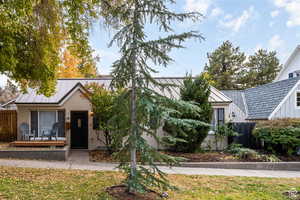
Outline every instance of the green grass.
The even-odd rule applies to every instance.
[[[105,188],[112,185],[118,184],[124,177],[121,173],[71,170],[35,169],[16,168],[6,167],[0,167],[0,199],[50,199],[95,199],[108,200],[112,199],[105,193]],[[292,188],[296,188],[300,190],[300,179],[282,179],[260,178],[231,177],[215,176],[198,176],[170,175],[168,179],[180,189],[177,191],[168,191],[171,200],[194,200],[198,199],[205,200],[277,200],[288,199],[281,194]]]

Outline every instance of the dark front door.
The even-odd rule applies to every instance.
[[[71,148],[78,149],[87,149],[88,147],[88,112],[86,111],[71,111]]]

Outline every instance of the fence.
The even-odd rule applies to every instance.
[[[8,142],[13,141],[17,139],[17,112],[14,110],[0,110],[0,142]]]
[[[231,123],[231,126],[235,132],[239,133],[239,136],[235,137],[229,139],[229,143],[235,142],[233,143],[241,144],[245,147],[250,148],[257,148],[257,142],[252,134],[252,132],[255,127],[255,124],[257,123],[251,122],[243,122],[239,123]]]

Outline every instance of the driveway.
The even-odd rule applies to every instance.
[[[85,170],[92,170],[109,171],[113,170],[116,171],[117,164],[109,163],[100,163],[90,162],[88,158],[88,151],[73,151],[70,156],[68,161],[50,161],[28,160],[20,160],[4,159],[0,159],[0,166],[22,167],[29,168],[39,168],[62,169]],[[230,169],[220,169],[204,168],[182,167],[174,167],[170,168],[165,166],[160,166],[159,168],[166,173],[171,174],[199,175],[211,175],[234,176],[259,177],[286,178],[300,178],[300,172],[295,171],[261,170],[252,170]]]

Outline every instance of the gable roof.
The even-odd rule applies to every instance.
[[[52,96],[48,97],[41,95],[37,94],[36,90],[29,88],[27,93],[20,95],[16,100],[16,104],[59,104],[63,102],[68,96],[73,91],[78,88],[84,88],[84,85],[91,83],[97,83],[102,85],[106,88],[109,88],[112,78],[110,77],[102,77],[94,79],[57,79],[56,92]],[[232,103],[231,99],[221,92],[215,88],[211,86],[211,94],[208,100],[213,103]],[[170,87],[171,91],[167,90],[162,91],[158,87],[154,87],[150,85],[149,87],[159,93],[168,97],[174,98],[178,98],[180,94],[180,88],[176,87]],[[179,85],[180,87],[183,83],[184,77],[159,77],[154,79],[161,83]]]
[[[244,91],[242,90],[223,90],[220,92],[222,92],[232,100],[246,115],[247,111],[247,110],[244,97]]]
[[[10,100],[2,104],[2,106],[0,103],[0,107],[4,107],[10,104],[15,103],[16,99],[17,98],[14,98]]]
[[[14,103],[19,104],[61,104],[76,91],[79,90],[83,92],[88,92],[84,87],[81,82],[71,82],[68,84],[64,84],[64,83],[60,81],[59,80],[56,88],[56,92],[52,95],[53,96],[47,97],[41,94],[37,94],[36,90],[34,89],[29,88],[27,92],[27,93],[19,95]]]
[[[280,71],[276,77],[274,81],[278,81],[279,78],[287,68],[288,67],[290,63],[294,58],[300,50],[300,45],[298,45],[294,50],[291,55],[290,55]]]
[[[292,78],[284,80],[263,85],[254,88],[250,88],[242,91],[223,91],[226,95],[230,97],[237,106],[247,114],[247,119],[251,120],[268,119],[273,112],[280,104],[284,99],[297,84],[300,80],[300,76],[295,78]]]

